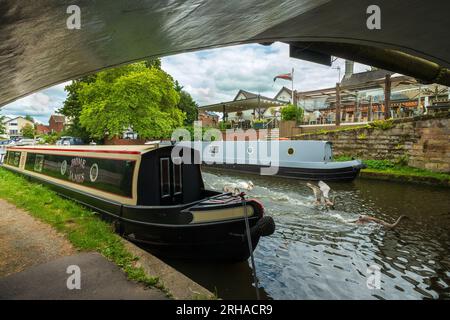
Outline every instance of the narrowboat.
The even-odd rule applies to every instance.
[[[113,223],[117,232],[125,238],[142,245],[157,255],[186,259],[246,260],[250,254],[247,235],[251,237],[252,249],[256,247],[261,236],[267,236],[273,233],[275,226],[272,218],[264,215],[264,207],[259,201],[232,194],[219,192],[205,189],[199,164],[183,162],[182,158],[189,153],[195,158],[195,150],[184,147],[176,157],[172,154],[173,146],[162,146],[156,144],[133,146],[43,146],[9,147],[6,152],[3,167],[45,184],[59,194],[91,208]]]
[[[314,181],[353,181],[365,166],[360,160],[334,161],[332,143],[328,141],[306,140],[273,140],[265,141],[259,140],[257,141],[219,141],[192,143],[196,149],[202,153],[202,161],[205,167],[255,174],[264,174],[264,168],[268,175],[274,175],[286,178]],[[268,170],[272,166],[276,166],[277,170]],[[184,145],[189,145],[183,142]]]

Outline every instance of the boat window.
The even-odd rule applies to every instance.
[[[288,154],[290,155],[294,154],[294,149],[293,148],[289,148],[288,150]]]
[[[8,151],[7,153],[6,160],[6,164],[17,167],[19,167],[20,160],[21,156],[21,152]]]
[[[133,173],[135,166],[135,161],[120,159],[95,158],[82,155],[74,156],[68,155],[40,154],[28,152],[26,157],[21,157],[26,160],[24,166],[24,170],[32,172],[37,172],[50,177],[73,183],[82,184],[87,187],[121,196],[132,197]]]
[[[162,198],[170,196],[170,173],[169,166],[170,162],[169,158],[161,158],[160,161],[161,182],[161,196]]]
[[[174,163],[173,167],[174,193],[175,195],[183,193],[182,192],[182,168],[181,164],[178,165]]]
[[[38,172],[42,172],[44,161],[44,155],[36,155],[34,167],[34,171]]]

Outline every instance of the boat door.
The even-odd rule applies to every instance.
[[[332,144],[331,142],[327,142],[326,144],[325,142],[325,150],[324,157],[324,161],[333,161],[333,157]]]
[[[178,204],[182,203],[183,199],[182,180],[182,164],[174,164],[170,157],[162,157],[159,164],[160,166],[160,200],[161,204],[167,205],[174,204]]]

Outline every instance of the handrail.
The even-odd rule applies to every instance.
[[[272,123],[275,119],[276,118],[272,118],[272,119],[264,124],[263,123],[263,128],[266,128],[267,129],[270,123]]]

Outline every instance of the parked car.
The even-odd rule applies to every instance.
[[[23,138],[19,139],[19,140],[15,142],[15,145],[19,146],[32,145],[36,144],[36,141],[34,139],[26,138]]]
[[[1,142],[0,140],[0,145],[4,146],[12,144],[14,142],[11,140],[2,140]]]
[[[61,137],[56,143],[56,145],[83,145],[84,143],[82,139],[77,137],[65,136]]]

